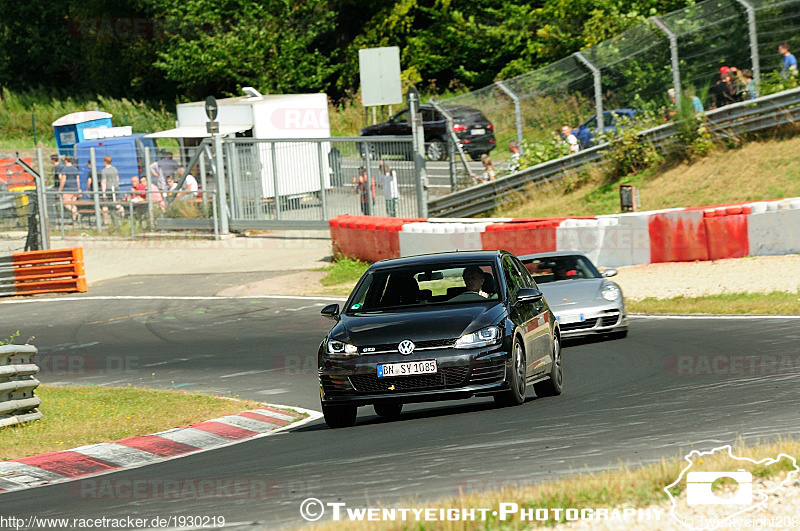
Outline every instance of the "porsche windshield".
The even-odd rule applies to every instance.
[[[356,313],[378,311],[386,309],[419,306],[479,303],[499,300],[497,276],[492,263],[471,263],[467,264],[428,265],[411,267],[378,269],[368,272],[349,302],[347,313]]]
[[[597,278],[602,276],[590,261],[584,257],[579,255],[566,255],[562,256],[554,256],[538,258],[531,260],[525,260],[524,264],[533,277],[537,284],[558,281]]]

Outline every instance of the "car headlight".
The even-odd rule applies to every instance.
[[[327,352],[330,357],[337,357],[341,358],[358,355],[358,350],[356,346],[332,339],[328,341],[327,348]]]
[[[491,326],[482,329],[475,332],[463,335],[456,341],[455,348],[460,349],[467,349],[483,347],[499,343],[501,336],[499,327],[495,326]]]
[[[601,291],[601,294],[604,299],[608,301],[615,301],[621,297],[621,291],[616,285],[610,284],[603,287]]]

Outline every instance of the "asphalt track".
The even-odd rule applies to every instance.
[[[800,349],[800,320],[787,318],[676,319],[670,318],[633,318],[628,339],[571,343],[564,349],[565,391],[559,398],[530,399],[522,406],[497,410],[489,399],[410,406],[398,421],[381,420],[368,408],[361,408],[355,428],[330,431],[320,420],[286,433],[154,465],[80,481],[0,494],[0,515],[81,518],[192,515],[220,516],[251,529],[304,525],[298,506],[307,497],[359,507],[419,502],[503,486],[533,483],[572,473],[649,462],[744,439],[747,443],[800,432],[800,412],[797,407]],[[0,322],[40,347],[43,382],[137,385],[209,392],[318,409],[318,390],[314,368],[316,347],[330,324],[318,315],[324,300],[276,298],[220,299],[206,298],[225,286],[252,280],[252,275],[199,275],[176,279],[133,277],[99,283],[90,294],[44,302],[0,302]],[[225,486],[199,494],[197,487],[204,478]],[[119,293],[146,298],[114,298]],[[196,298],[180,298],[188,290]]]

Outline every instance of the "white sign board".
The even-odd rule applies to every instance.
[[[398,47],[384,47],[359,50],[360,79],[362,96],[362,102],[364,106],[390,105],[403,103],[403,99],[400,74],[400,53]]]

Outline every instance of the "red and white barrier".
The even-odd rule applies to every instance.
[[[583,252],[598,265],[609,267],[663,262],[709,260],[757,255],[791,254],[800,253],[800,198],[744,204],[653,211],[589,217],[534,219],[410,219],[343,216],[330,220],[331,235],[335,252],[369,261],[395,257],[460,250],[505,249],[518,255],[567,250]]]

